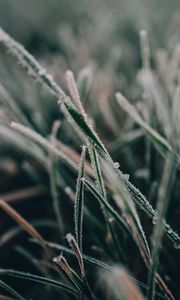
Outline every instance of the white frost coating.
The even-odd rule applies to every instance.
[[[113,165],[114,168],[117,169],[121,166],[120,165],[118,162],[114,162]]]

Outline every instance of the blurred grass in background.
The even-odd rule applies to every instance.
[[[116,91],[121,91],[135,106],[140,114],[152,128],[164,136],[179,156],[179,102],[174,106],[176,88],[179,84],[179,73],[180,53],[179,48],[180,4],[179,0],[161,0],[157,1],[139,0],[130,1],[104,0],[95,1],[77,0],[48,0],[44,1],[0,0],[0,26],[25,47],[53,76],[58,84],[69,94],[64,74],[69,69],[74,72],[82,101],[94,127],[115,161],[119,162],[122,171],[130,175],[130,181],[140,189],[152,205],[156,207],[165,160],[148,141],[143,131],[116,103],[114,95]],[[55,171],[50,168],[52,161],[49,153],[44,154],[40,148],[27,140],[21,139],[21,135],[9,128],[10,121],[17,121],[32,128],[49,140],[54,132],[58,137],[60,149],[78,165],[80,158],[82,139],[78,137],[53,98],[39,83],[36,84],[9,53],[1,45],[0,58],[0,97],[2,102],[0,112],[0,172],[1,176],[0,191],[1,198],[7,201],[31,223],[35,226],[45,239],[68,246],[64,236],[69,232],[73,232],[73,202],[77,175],[60,162],[55,163]],[[105,231],[105,222],[98,205],[92,196],[88,192],[85,201],[92,214],[89,218],[85,219],[83,239],[84,252],[105,262],[115,264],[123,264],[135,278],[147,284],[148,272],[132,240],[128,240],[126,235],[116,228],[117,224],[113,225],[118,236],[122,252],[120,256],[112,248]],[[5,214],[1,212],[0,241],[0,257],[1,267],[14,269],[48,276],[57,279],[57,270],[52,270],[47,258],[37,246],[28,240],[27,235]],[[176,298],[180,297],[178,266],[180,262],[179,251],[173,248],[168,239],[164,237],[159,272]],[[11,278],[7,282],[29,299],[59,299],[64,296],[50,288],[27,283]],[[179,200],[180,190],[178,166],[170,195],[170,200],[166,218],[175,230],[179,232],[180,224],[180,209]],[[142,29],[148,31],[150,50],[150,64],[152,84],[149,88],[143,72],[143,57],[139,34]],[[53,176],[50,171],[54,172],[63,221],[64,232],[59,233],[52,203],[53,190],[49,176]],[[87,271],[91,285],[101,300],[105,295],[101,289],[100,274],[90,266]],[[142,212],[138,210],[143,228],[151,246],[152,224]],[[3,98],[13,99],[20,109],[20,119],[12,113],[11,109],[3,103]],[[106,178],[105,184],[111,204],[117,209],[117,205],[112,202],[114,184]],[[86,171],[91,178],[92,171],[89,163]],[[95,223],[92,216],[100,219],[100,225]],[[109,291],[110,299],[119,299]],[[57,133],[55,124],[56,120],[60,121]],[[72,261],[73,266],[77,267],[76,262]],[[159,299],[164,296],[155,296]]]

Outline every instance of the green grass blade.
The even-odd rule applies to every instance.
[[[107,200],[106,192],[104,182],[102,175],[99,159],[98,154],[95,148],[90,144],[88,146],[91,162],[92,167],[94,171],[95,175],[97,189],[103,198]],[[104,208],[104,204],[103,206],[101,202],[101,207],[106,223],[107,227],[109,227],[108,220],[108,215],[105,209]]]
[[[49,278],[36,275],[19,271],[8,269],[4,269],[0,268],[0,274],[2,275],[6,275],[18,278],[25,280],[27,280],[39,283],[44,285],[56,287],[62,289],[67,292],[69,293],[77,296],[77,291],[72,288],[60,282]],[[20,299],[22,300],[22,298]]]
[[[126,186],[124,185],[122,180],[118,175],[115,169],[108,163],[104,160],[102,160],[102,164],[105,176],[114,193],[113,197],[116,203],[122,212],[126,215],[130,222],[129,226],[131,226],[133,232],[134,227],[135,228],[136,228],[140,238],[144,245],[145,250],[149,257],[150,253],[149,246],[144,232],[142,227],[138,213],[136,209],[136,207],[128,190]],[[138,242],[139,244],[139,240],[138,238]]]
[[[85,134],[97,149],[98,149],[102,156],[108,157],[109,156],[107,151],[105,147],[101,141],[98,136],[95,132],[87,122],[84,117],[78,110],[75,106],[70,100],[71,99],[65,99],[65,101],[64,103],[68,111],[71,115],[80,128]]]
[[[107,197],[106,193],[105,186],[101,170],[101,168],[98,154],[95,148],[94,148],[90,143],[88,147],[89,151],[91,160],[91,164],[95,174],[97,188],[102,197],[107,201]],[[107,234],[106,232],[107,237],[109,234],[111,237],[112,242],[108,243],[108,247],[109,245],[112,250],[113,255],[118,253],[118,249],[116,249],[117,244],[116,236],[111,229],[112,229],[112,225],[110,221],[109,213],[101,202],[101,208],[103,213],[107,228]]]
[[[106,192],[101,170],[100,165],[98,154],[96,150],[93,146],[89,145],[89,150],[92,166],[94,170],[95,174],[95,176],[97,184],[97,188],[102,196],[102,197],[106,198]]]
[[[125,262],[127,261],[125,256],[124,251],[122,248],[121,241],[119,235],[117,233],[117,225],[116,221],[113,217],[109,217],[108,221],[109,229],[112,238],[113,244],[113,248],[115,256],[115,257],[118,261],[119,259]]]
[[[141,193],[139,189],[137,188],[125,177],[124,176],[120,170],[118,170],[119,174],[131,195],[132,197],[132,198],[139,208],[141,209],[153,220],[156,214],[156,212],[151,205],[147,200],[145,196]],[[173,243],[174,247],[177,248],[180,246],[180,237],[177,232],[175,232],[167,222],[163,219],[163,224],[166,234]]]
[[[75,228],[75,234],[77,243],[81,252],[82,252],[82,235],[83,229],[82,231],[83,217],[84,198],[84,184],[82,180],[81,180],[84,175],[84,166],[86,155],[86,146],[83,146],[81,156],[79,167],[79,170],[76,188],[75,206],[74,210]]]
[[[0,287],[5,290],[13,296],[18,300],[25,300],[25,298],[24,298],[11,287],[7,284],[1,280],[0,281]]]
[[[84,183],[88,190],[95,196],[99,203],[103,205],[107,210],[117,221],[120,226],[127,232],[132,236],[132,235],[128,226],[125,222],[121,217],[105,199],[100,195],[96,189],[90,182],[83,178]]]

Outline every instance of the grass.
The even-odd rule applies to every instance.
[[[178,200],[180,191],[179,180],[179,117],[178,113],[179,83],[178,51],[168,59],[161,51],[157,56],[157,60],[152,60],[148,36],[145,30],[140,31],[140,43],[139,56],[142,60],[142,66],[138,72],[135,82],[129,79],[128,88],[122,87],[122,94],[114,82],[116,77],[114,60],[108,62],[108,81],[89,66],[79,72],[76,80],[74,73],[68,68],[64,76],[65,80],[54,71],[55,77],[51,75],[47,59],[47,68],[17,41],[1,27],[0,32],[1,52],[6,61],[10,61],[10,70],[17,73],[13,81],[10,75],[5,82],[0,83],[0,96],[2,117],[0,121],[0,141],[2,160],[6,158],[11,166],[5,165],[5,182],[9,195],[1,195],[0,208],[4,221],[0,241],[0,249],[5,260],[1,262],[0,275],[0,283],[2,298],[5,293],[13,299],[120,299],[131,300],[178,299],[179,295],[177,266],[180,241],[177,217],[179,206]],[[82,53],[78,53],[77,58],[81,63]],[[42,221],[45,226],[45,230],[39,225]],[[69,49],[63,54],[69,57]],[[99,53],[97,61],[102,61]],[[9,262],[5,255],[12,258]],[[167,72],[172,68],[171,76]]]

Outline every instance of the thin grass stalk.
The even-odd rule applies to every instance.
[[[95,174],[97,188],[102,197],[107,201],[107,198],[105,186],[101,170],[99,158],[98,154],[95,148],[89,143],[88,142],[88,147],[90,155],[91,160],[91,164]],[[114,247],[113,252],[119,252],[115,250],[118,243],[117,237],[113,232],[112,224],[110,220],[111,219],[109,213],[106,209],[102,203],[100,205],[104,216],[107,228],[107,237],[111,237],[107,239],[110,240],[110,246],[112,246],[112,243]]]
[[[102,175],[99,159],[98,154],[95,148],[90,144],[89,143],[89,147],[88,147],[90,155],[92,167],[94,169],[95,175],[96,180],[97,188],[102,196],[102,197],[106,198],[106,192],[104,182]]]
[[[170,192],[171,190],[175,174],[174,164],[174,160],[172,156],[169,156],[166,161],[164,167],[163,174],[161,182],[159,189],[157,207],[157,215],[155,215],[154,220],[155,225],[156,225],[154,229],[152,241],[153,241],[152,262],[150,269],[148,280],[148,300],[154,300],[155,295],[156,277],[156,273],[158,269],[159,261],[159,257],[161,246],[162,239],[163,235],[163,218],[165,217],[168,206]]]
[[[51,193],[53,201],[53,205],[54,211],[57,221],[60,236],[62,239],[62,237],[64,233],[64,228],[62,215],[59,203],[59,196],[56,179],[57,179],[56,174],[56,163],[55,159],[52,158],[50,164],[49,170],[50,180],[50,185]]]
[[[39,283],[41,284],[50,286],[62,289],[68,293],[77,296],[77,291],[74,289],[60,282],[49,278],[36,275],[35,274],[27,273],[20,271],[9,269],[4,269],[0,268],[0,274],[2,275],[6,275],[21,279],[30,281]]]
[[[69,92],[70,92],[71,98],[73,101],[74,99],[74,103],[79,111],[83,116],[87,123],[88,121],[87,116],[83,106],[81,102],[79,93],[75,80],[74,75],[72,71],[68,70],[65,75]]]
[[[77,172],[78,169],[75,163],[63,153],[56,147],[54,146],[47,140],[39,134],[30,128],[22,125],[18,123],[12,122],[11,125],[11,127],[15,129],[18,133],[19,132],[41,146],[48,152],[55,156],[55,157],[59,158],[69,166],[73,171]]]
[[[125,262],[127,262],[127,259],[126,259],[124,251],[123,251],[121,246],[120,244],[119,237],[117,233],[116,222],[114,218],[110,217],[108,220],[109,227],[110,233],[112,237],[114,248],[114,250],[117,254],[117,259],[119,259]]]
[[[18,213],[7,203],[1,199],[0,200],[0,208],[2,209],[12,218],[27,232],[29,233],[29,235],[36,239],[41,245],[44,249],[49,256],[49,250],[46,244],[45,243],[43,238],[32,225],[28,222]]]
[[[148,37],[147,32],[144,30],[140,30],[141,53],[143,64],[143,71],[145,79],[146,80],[145,83],[144,89],[145,93],[145,97],[147,101],[147,108],[148,106],[147,113],[147,122],[151,127],[152,120],[152,116],[153,110],[152,112],[153,106],[153,102],[150,89],[151,83],[151,79],[150,60],[150,53]],[[150,181],[151,173],[150,175],[151,165],[151,146],[150,142],[148,138],[146,138],[146,159],[147,167],[149,171],[148,181]]]
[[[11,287],[3,281],[1,279],[0,281],[0,287],[5,290],[18,300],[25,300],[25,298],[24,298]]]
[[[104,205],[105,207],[109,212],[117,221],[120,226],[125,229],[126,232],[132,236],[131,232],[128,225],[126,223],[120,216],[106,200],[101,196],[93,185],[88,181],[84,178],[82,178],[82,182],[83,180],[86,187],[96,198],[99,202],[99,203]]]
[[[95,298],[90,289],[86,281],[81,279],[77,274],[69,265],[67,261],[63,255],[62,254],[59,256],[54,258],[53,261],[59,265],[65,273],[69,279],[77,289],[78,291],[87,296],[87,298],[91,300],[95,300]]]
[[[18,122],[21,122],[27,126],[31,127],[32,126],[28,120],[25,115],[22,111],[19,106],[16,102],[11,96],[2,84],[0,82],[0,100],[11,112],[13,116],[14,117],[15,117]]]
[[[53,155],[50,154],[50,159],[49,165],[50,163],[49,172],[50,180],[51,196],[52,194],[54,213],[55,213],[58,225],[60,236],[61,237],[63,236],[64,230],[63,220],[61,212],[58,189],[57,185],[56,166],[56,160]],[[59,122],[55,122],[53,126],[53,127],[50,139],[52,144],[55,146],[56,146],[56,136],[60,126],[60,124]]]
[[[84,184],[82,180],[81,179],[83,178],[84,174],[84,166],[86,155],[86,151],[87,147],[83,145],[82,150],[81,157],[80,161],[79,170],[76,187],[76,191],[75,202],[74,212],[75,228],[75,234],[77,243],[81,253],[82,253],[82,239],[83,227],[82,229],[83,223],[83,218],[84,198]]]
[[[131,117],[133,119],[143,128],[157,149],[158,150],[159,150],[162,155],[166,156],[172,152],[172,148],[168,141],[158,133],[145,122],[139,114],[133,105],[131,105],[128,101],[120,92],[116,93],[116,99],[121,108],[127,112]]]
[[[67,234],[66,237],[68,242],[70,246],[74,252],[76,256],[81,272],[81,275],[82,279],[85,278],[85,273],[84,266],[83,257],[79,247],[75,239],[72,235],[73,234]]]

